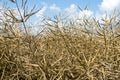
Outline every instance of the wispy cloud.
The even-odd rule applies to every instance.
[[[65,14],[66,12],[68,16],[69,14],[71,18],[84,18],[82,17],[87,18],[88,18],[93,16],[93,12],[90,10],[79,10],[77,6],[78,5],[72,4],[69,6],[71,7],[65,8],[64,12],[65,10]]]
[[[47,3],[43,2],[41,2],[42,7],[43,6],[41,10],[36,14],[36,17],[41,18],[47,15],[45,13],[48,8],[48,7]]]
[[[79,12],[79,18],[83,18],[83,17],[88,19],[89,18],[93,17],[93,12],[90,10],[83,10]]]
[[[44,12],[46,11],[47,7],[48,6],[44,6],[36,15],[37,17],[41,17],[45,16]]]
[[[66,10],[63,10],[69,14],[75,14],[76,13],[78,8],[77,7],[75,4],[71,4],[70,7],[64,9]]]
[[[79,14],[77,6],[78,5],[72,4],[71,5],[63,10],[64,13],[68,16],[69,14],[69,18],[74,18],[75,20],[76,16],[77,18]]]
[[[58,12],[62,11],[61,10],[58,6],[55,5],[57,4],[53,4],[48,8],[51,10]]]

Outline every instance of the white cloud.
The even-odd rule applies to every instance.
[[[37,17],[41,17],[45,16],[44,13],[47,8],[47,6],[44,6],[36,15]]]
[[[97,12],[95,16],[96,20],[100,21],[99,22],[99,23],[103,23],[102,19],[110,20],[109,19],[109,18],[105,13],[101,14],[103,13],[99,13]]]
[[[77,5],[73,4],[71,4],[70,7],[66,8],[65,8],[64,12],[65,10],[65,14],[66,12],[68,16],[69,14],[71,18],[81,18],[81,19],[85,18],[89,18],[93,16],[93,12],[90,10],[85,10],[79,11]]]
[[[104,18],[108,20],[109,20],[109,18],[110,16],[108,15],[113,15],[114,10],[116,10],[116,13],[115,11],[114,15],[119,13],[120,9],[119,6],[120,8],[120,0],[102,0],[101,4],[97,6],[99,6],[99,8],[95,14],[96,19],[100,21],[101,22],[103,21],[100,19]],[[106,16],[106,14],[107,14],[107,15]]]
[[[65,7],[65,12],[69,13],[70,14],[75,14],[76,13],[78,8],[77,7],[75,4],[71,4],[70,7],[66,8]]]
[[[115,9],[120,10],[119,6],[120,8],[120,0],[103,0],[101,4],[99,5],[100,9],[100,10],[105,11],[111,12],[112,11]]]
[[[55,5],[57,4],[54,4],[50,6],[50,10],[57,11],[55,12],[60,12],[62,10],[60,8]]]
[[[46,11],[48,7],[46,3],[44,2],[42,2],[41,5],[43,6],[41,10],[37,13],[36,12],[36,17],[41,18],[45,16],[45,11]]]
[[[69,14],[69,18],[71,18],[76,19],[74,18],[78,17],[79,14],[77,6],[75,4],[71,4],[71,5],[63,10],[64,14],[66,14],[68,16]]]
[[[93,17],[93,12],[89,10],[82,10],[84,11],[80,11],[79,14],[79,18],[88,18],[86,19]]]

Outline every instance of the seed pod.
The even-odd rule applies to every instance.
[[[16,2],[13,0],[9,0],[14,3]]]

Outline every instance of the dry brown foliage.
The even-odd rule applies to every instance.
[[[29,26],[24,25],[26,24],[25,20],[23,20],[19,23],[14,19],[13,15],[12,10],[6,9],[9,13],[3,13],[4,17],[6,21],[5,22],[2,18],[0,24],[3,28],[0,28],[0,77],[1,80],[119,80],[120,78],[120,22],[115,20],[120,16],[115,15],[107,16],[111,19],[107,20],[108,19],[102,19],[102,23],[93,18],[91,21],[87,20],[81,20],[77,21],[77,20],[73,21],[66,18],[63,18],[58,16],[53,19],[44,19],[44,26],[43,24],[44,29],[38,33],[34,35],[30,34],[28,31]],[[20,15],[22,17],[19,19],[26,19]],[[23,24],[23,28],[21,24],[21,22]],[[16,3],[17,0],[13,2]],[[83,22],[82,24],[79,22]],[[20,11],[19,14],[21,14]]]

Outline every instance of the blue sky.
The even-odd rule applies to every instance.
[[[99,8],[100,3],[101,5],[102,0],[35,0],[38,1],[40,5],[47,6],[47,8],[45,12],[47,15],[51,15],[49,14],[55,15],[56,12],[57,14],[57,9],[59,9],[61,10],[62,13],[66,8],[68,8],[72,5],[74,4],[76,6],[80,6],[83,10],[87,5],[89,9],[94,12],[97,12]],[[57,8],[55,9],[53,9],[55,6]],[[51,9],[52,6],[53,8]]]
[[[95,10],[97,10],[98,6],[102,1],[103,0],[28,0],[29,6],[34,5],[35,4],[39,6],[43,4],[44,3],[45,3],[49,6],[52,6],[50,5],[55,4],[59,7],[63,9],[70,6],[71,4],[75,4],[81,6],[79,7],[83,7],[87,5],[88,5],[89,8]],[[14,4],[10,4],[9,1],[10,0],[1,0],[0,7],[3,2],[7,2],[9,6],[12,6]],[[19,3],[21,0],[18,0]]]
[[[120,5],[120,0],[28,0],[28,5],[31,9],[33,5],[36,4],[37,8],[42,7],[40,6],[44,6],[42,10],[34,16],[37,17],[38,17],[38,18],[44,15],[44,16],[48,16],[50,17],[56,15],[60,13],[63,13],[68,15],[72,15],[73,17],[77,15],[82,16],[84,14],[88,15],[89,16],[93,15],[99,18],[100,17],[104,15],[105,14],[104,12],[106,11],[110,13],[112,13],[112,12],[115,8],[118,12],[120,9],[119,10]],[[0,5],[1,8],[4,2],[8,3],[7,4],[7,6],[12,7],[14,7],[14,4],[10,3],[9,0],[1,0]],[[77,6],[79,6],[83,9],[84,9],[85,6],[88,6],[89,10],[81,12],[80,13]],[[18,3],[21,3],[19,2],[23,0],[18,0]]]
[[[98,5],[101,3],[101,0],[45,0],[44,2],[48,4],[49,6],[53,4],[55,4],[59,7],[63,9],[68,7],[72,4],[78,5],[83,8],[83,6],[84,8],[87,4],[89,8],[93,10],[97,10]],[[42,2],[43,0],[40,1]]]

